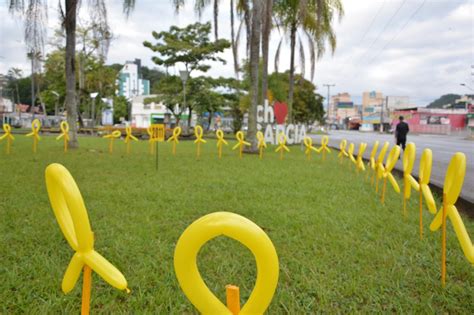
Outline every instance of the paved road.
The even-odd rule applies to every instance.
[[[433,164],[431,178],[431,182],[437,186],[443,187],[445,175],[450,159],[455,152],[462,152],[466,154],[467,162],[467,171],[461,195],[462,198],[474,203],[474,141],[466,140],[463,138],[454,136],[432,135],[409,135],[407,140],[416,143],[416,160],[413,174],[418,176],[419,160],[423,149],[430,148],[433,153]],[[368,158],[372,149],[373,144],[377,139],[381,144],[385,141],[389,141],[391,145],[395,144],[394,136],[389,134],[369,133],[354,131],[330,131],[329,138],[329,146],[339,148],[339,144],[342,139],[346,139],[348,142],[354,142],[355,146],[355,153],[358,153],[358,146],[360,142],[366,142],[368,145],[363,157]],[[317,135],[311,135],[316,142],[320,143],[321,136]],[[396,166],[397,169],[402,170],[402,163],[400,159]]]

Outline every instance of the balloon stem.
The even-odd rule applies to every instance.
[[[442,224],[442,253],[441,280],[443,288],[445,287],[446,281],[446,209],[446,195],[447,194],[443,193]]]
[[[423,227],[422,210],[422,204],[423,200],[422,197],[421,182],[419,188],[420,189],[419,194],[419,215],[420,233],[420,239],[423,239]]]
[[[177,142],[173,141],[173,155],[176,155],[176,143]]]
[[[82,296],[82,300],[81,315],[88,315],[90,312],[90,302],[91,290],[92,272],[91,268],[87,265],[84,265],[83,282]]]
[[[231,312],[234,315],[238,315],[240,312],[240,296],[239,287],[232,285],[227,285],[226,288],[226,297],[227,307]]]
[[[382,193],[381,201],[383,205],[385,203],[385,199],[386,183],[386,178],[384,178]]]

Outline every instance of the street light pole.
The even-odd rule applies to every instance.
[[[186,107],[186,91],[185,86],[186,88],[186,83],[189,77],[189,73],[187,69],[185,70],[181,70],[179,71],[180,75],[183,85],[183,104],[184,110]],[[188,132],[190,128],[191,117],[188,117]],[[191,113],[188,114],[191,116]]]
[[[327,92],[328,90],[327,97],[327,104],[328,116],[328,120],[330,117],[330,88],[335,86],[335,84],[323,84],[323,86],[327,87]]]

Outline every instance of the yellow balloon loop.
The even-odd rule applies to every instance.
[[[280,152],[280,159],[283,159],[283,155],[284,151],[289,152],[290,152],[289,148],[286,145],[287,139],[286,135],[282,132],[278,137],[278,144],[279,144],[275,151],[276,152]]]
[[[134,141],[138,141],[138,140],[134,135],[133,137],[132,130],[131,126],[126,126],[126,135],[124,140],[126,144],[127,143],[128,143],[132,141],[132,140]]]
[[[350,143],[349,145],[348,152],[348,156],[351,162],[352,161],[355,165],[356,163],[356,159],[354,157],[354,153],[355,147],[354,143]]]
[[[420,160],[419,173],[419,177],[418,181],[419,185],[419,189],[423,195],[428,207],[428,209],[432,214],[436,214],[437,210],[436,204],[429,186],[432,166],[432,151],[428,148],[423,150],[422,155]]]
[[[176,146],[179,142],[179,137],[181,133],[182,132],[181,127],[178,126],[173,129],[173,133],[171,137],[166,141],[169,142],[173,142],[173,145],[172,152],[174,156],[176,153]]]
[[[338,155],[341,161],[341,163],[344,157],[348,157],[348,153],[346,151],[347,144],[347,140],[346,139],[342,139],[339,146],[340,147],[340,151]]]
[[[244,146],[251,146],[251,143],[245,141],[244,138],[244,134],[242,131],[238,131],[236,134],[237,144],[231,149],[234,150],[238,148],[239,148],[239,157],[242,158],[242,154]]]
[[[174,255],[174,266],[177,279],[185,295],[201,314],[210,315],[218,314],[223,315],[232,315],[231,311],[212,293],[203,280],[197,267],[197,256],[202,246],[213,238],[224,235],[238,241],[250,249],[255,258],[257,267],[257,277],[254,288],[247,302],[238,314],[245,315],[262,315],[268,307],[274,294],[278,282],[279,270],[278,256],[270,239],[262,229],[250,220],[234,213],[224,212],[215,212],[200,218],[187,227],[177,242]]]
[[[200,156],[200,147],[201,143],[207,143],[206,140],[202,139],[203,137],[203,128],[199,125],[195,127],[194,132],[196,139],[193,143],[197,144],[197,158],[201,157]]]
[[[3,126],[4,134],[0,137],[0,141],[6,139],[7,142],[6,147],[6,153],[9,154],[10,152],[11,142],[14,141],[15,138],[14,137],[11,133],[11,126],[8,124],[3,124]]]
[[[319,151],[322,151],[323,157],[322,156],[323,161],[325,160],[326,156],[326,152],[329,153],[331,153],[331,151],[328,146],[329,140],[328,135],[327,137],[326,135],[321,138],[321,148],[320,146]]]
[[[64,293],[69,293],[74,287],[79,277],[84,266],[87,265],[104,279],[108,283],[114,287],[121,290],[127,290],[127,281],[120,271],[102,256],[94,250],[94,237],[91,228],[86,208],[78,187],[72,176],[65,167],[59,164],[51,164],[46,169],[45,174],[47,191],[51,205],[60,228],[69,244],[75,252],[66,270],[62,283],[62,289]]]
[[[40,135],[39,137],[39,132],[41,128],[41,123],[38,119],[34,119],[32,122],[31,126],[32,132],[27,134],[26,136],[29,137],[33,137],[33,152],[36,154],[38,141],[42,140],[41,139]]]
[[[257,146],[259,150],[259,156],[261,160],[263,157],[263,151],[266,147],[267,149],[267,143],[266,145],[264,134],[260,131],[258,131],[256,135],[258,142]]]
[[[363,160],[363,155],[366,149],[367,145],[368,144],[363,142],[359,144],[359,149],[356,162],[356,167],[357,171],[365,171],[365,168]]]
[[[410,199],[412,187],[415,191],[419,191],[419,184],[411,174],[414,166],[416,155],[416,147],[413,142],[409,142],[406,146],[405,150],[404,150],[402,162],[403,162],[403,205],[404,215],[407,216],[406,207],[406,200]]]
[[[385,195],[386,183],[387,179],[388,179],[396,193],[400,193],[400,189],[398,184],[395,178],[391,172],[395,166],[398,160],[400,153],[400,147],[396,144],[391,150],[386,160],[386,164],[379,167],[380,177],[384,179],[383,188],[381,199],[382,203],[386,202],[385,201]]]
[[[67,152],[68,148],[68,143],[70,139],[69,136],[69,125],[66,121],[62,121],[60,125],[61,134],[57,137],[56,136],[56,140],[61,140],[59,139],[63,138],[64,144],[64,152]]]
[[[381,169],[383,169],[383,162],[387,151],[389,147],[389,143],[387,140],[382,147],[377,158],[376,163],[375,171],[376,175],[375,177],[376,179],[375,183],[376,189],[376,193],[378,193],[379,186],[378,182],[380,181],[378,180],[382,178],[383,171],[382,173]]]
[[[216,132],[217,141],[218,153],[218,157],[221,158],[222,156],[222,146],[224,145],[228,145],[228,143],[224,138],[224,132],[220,129],[219,128]]]
[[[367,164],[369,171],[371,171],[371,172],[367,172],[367,180],[368,178],[370,173],[372,174],[372,181],[371,179],[372,184],[374,183],[374,179],[376,175],[376,174],[375,170],[376,166],[375,156],[377,152],[379,144],[379,141],[375,141],[370,155],[369,160]]]
[[[116,130],[111,133],[107,135],[103,136],[103,138],[109,139],[109,152],[112,153],[113,151],[113,146],[114,140],[120,137],[121,136],[121,132],[118,130]]]
[[[313,142],[311,137],[305,137],[303,141],[306,148],[305,153],[307,155],[307,159],[309,160],[311,159],[311,155],[312,151],[314,151],[318,153],[321,151],[319,150],[313,146]]]

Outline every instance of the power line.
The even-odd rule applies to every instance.
[[[363,43],[362,42],[365,38],[365,37],[369,32],[369,31],[373,25],[373,24],[377,18],[380,14],[386,3],[386,0],[384,0],[382,4],[379,8],[376,14],[369,25],[362,37],[359,41],[359,43]]]

